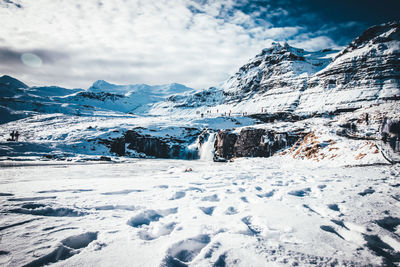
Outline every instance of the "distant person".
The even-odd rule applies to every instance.
[[[201,113],[201,118],[205,117],[204,116],[204,113]]]
[[[20,135],[18,131],[16,131],[15,134],[15,141],[18,142],[18,139]]]
[[[369,114],[367,113],[365,117],[366,124],[368,125],[369,123]]]
[[[15,139],[15,131],[12,131],[10,134],[11,138],[10,141],[15,141],[14,137]]]

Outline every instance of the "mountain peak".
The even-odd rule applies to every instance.
[[[0,77],[0,84],[4,84],[9,86],[15,89],[22,88],[28,88],[28,86],[22,82],[12,77],[7,75],[4,75]]]
[[[373,26],[364,31],[361,35],[352,41],[336,58],[337,58],[356,49],[361,48],[369,44],[373,44],[382,43],[393,41],[400,41],[400,20]]]
[[[104,80],[98,80],[94,82],[91,87],[94,88],[101,88],[105,86],[108,86],[113,85]]]

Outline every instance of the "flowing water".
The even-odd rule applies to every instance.
[[[200,153],[200,159],[204,161],[212,161],[213,159],[215,150],[214,149],[214,143],[216,135],[216,133],[210,133],[208,138],[206,142],[202,144],[199,151]]]

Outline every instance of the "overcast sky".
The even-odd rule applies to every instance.
[[[291,45],[313,51],[330,47],[339,48],[345,45],[360,34],[369,26],[400,19],[400,0],[343,0],[328,1],[306,0],[244,0],[240,1],[226,0],[80,0],[0,0],[0,75],[7,74],[17,78],[30,85],[56,85],[71,88],[87,88],[96,80],[102,79],[116,84],[129,84],[144,83],[153,85],[177,82],[198,89],[217,85],[235,73],[241,65],[254,56],[273,41],[287,42]]]

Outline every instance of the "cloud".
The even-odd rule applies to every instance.
[[[305,35],[297,37],[295,40],[289,41],[290,46],[296,46],[294,47],[302,48],[308,51],[316,51],[321,50],[327,48],[340,49],[343,47],[338,46],[333,40],[326,36],[310,37],[305,37]]]
[[[62,86],[88,88],[97,78],[120,84],[135,83],[156,84],[178,82],[197,88],[203,88],[216,85],[226,79],[248,60],[273,41],[285,41],[311,50],[337,45],[329,35],[336,30],[328,27],[324,31],[310,30],[310,26],[302,24],[293,16],[298,8],[288,5],[287,1],[215,0],[119,0],[110,1],[90,0],[83,1],[55,0],[38,0],[32,1],[15,0],[0,3],[0,16],[2,20],[0,31],[0,73],[13,75],[33,85],[54,84]],[[22,53],[31,53],[38,56],[43,62],[40,68],[31,68],[22,64],[20,59]],[[317,17],[312,14],[304,14],[302,21],[313,21]],[[21,8],[11,3],[19,4]]]

